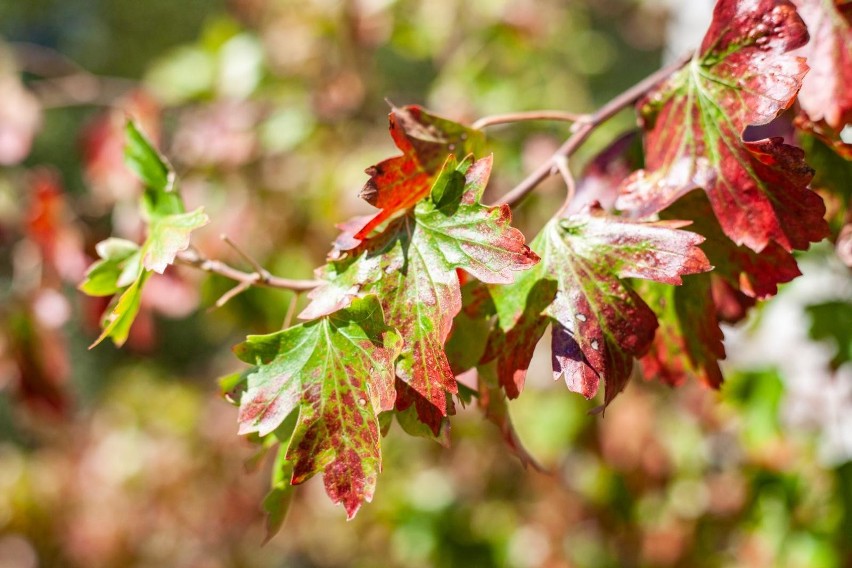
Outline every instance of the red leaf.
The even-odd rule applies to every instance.
[[[336,241],[335,248],[340,251],[351,250],[370,235],[373,230],[397,213],[408,209],[429,194],[435,177],[440,171],[449,154],[460,160],[478,150],[483,138],[481,133],[449,120],[428,113],[418,106],[407,106],[402,108],[393,107],[389,117],[389,129],[394,142],[404,154],[383,161],[365,170],[370,177],[359,195],[381,211],[373,215],[356,218],[339,226],[343,232]]]
[[[831,128],[839,130],[846,124],[852,122],[852,27],[849,20],[852,4],[847,1],[805,0],[792,0],[806,25],[811,39],[808,43],[796,51],[796,55],[806,57],[810,71],[804,80],[799,96],[799,105],[813,123],[824,122]]]
[[[703,188],[724,231],[735,242],[760,252],[774,240],[786,250],[801,249],[829,234],[821,198],[806,188],[812,176],[801,150],[784,144],[780,137],[746,143],[740,135],[748,125],[766,124],[792,104],[807,68],[803,60],[788,53],[807,42],[807,31],[791,3],[784,0],[721,0],[716,7],[714,18],[700,50],[690,63],[639,103],[646,136],[646,168],[627,179],[617,205],[642,216],[658,212],[694,188]]]

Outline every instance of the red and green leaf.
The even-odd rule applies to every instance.
[[[813,172],[805,163],[803,152],[776,138],[745,142],[741,136],[747,126],[768,123],[793,103],[807,69],[804,60],[790,53],[807,42],[808,34],[793,5],[785,0],[721,0],[717,3],[712,23],[696,56],[638,104],[645,133],[646,167],[625,181],[617,206],[643,216],[660,211],[694,188],[704,189],[725,234],[736,243],[760,252],[773,241],[786,250],[804,249],[827,235],[822,199],[807,187]]]
[[[680,386],[691,376],[696,376],[707,386],[718,388],[723,380],[718,361],[725,358],[724,337],[720,327],[711,291],[711,274],[704,274],[685,278],[683,286],[675,287],[649,282],[642,283],[641,290],[643,296],[657,315],[659,325],[651,349],[640,359],[645,378],[655,378],[672,386]]]
[[[511,398],[520,392],[533,349],[549,321],[553,322],[552,358],[555,379],[563,375],[569,389],[590,398],[596,394],[601,380],[606,383],[605,400],[607,404],[625,387],[635,357],[643,355],[651,346],[658,321],[653,312],[624,279],[641,278],[669,284],[680,284],[682,275],[704,272],[712,268],[698,246],[704,239],[697,234],[677,229],[678,223],[642,223],[609,216],[596,207],[583,213],[552,220],[530,245],[543,259],[538,266],[520,276],[514,286],[492,288],[492,294],[499,321],[495,348],[490,349],[488,355],[498,357],[498,377]]]
[[[238,358],[256,366],[247,376],[246,389],[240,400],[240,434],[256,432],[262,437],[274,431],[291,412],[298,411],[298,418],[285,458],[292,463],[292,485],[301,483],[322,471],[326,489],[333,502],[343,504],[349,518],[353,517],[362,503],[371,500],[381,467],[380,436],[377,416],[380,412],[392,409],[395,401],[393,362],[399,353],[400,343],[398,335],[385,324],[380,303],[373,295],[353,301],[349,307],[322,318],[269,335],[249,336],[246,342],[234,348]]]
[[[396,145],[404,154],[383,161],[365,170],[370,177],[359,196],[380,210],[377,214],[357,218],[339,226],[343,232],[335,244],[337,250],[345,251],[354,248],[374,230],[397,213],[409,209],[429,194],[433,183],[449,155],[454,155],[459,161],[469,154],[479,154],[484,140],[483,134],[460,124],[429,113],[418,106],[413,105],[400,108],[394,107],[389,115],[389,131]]]
[[[388,324],[396,328],[404,339],[404,348],[395,369],[398,377],[432,405],[443,416],[447,415],[448,402],[447,393],[457,393],[457,384],[444,349],[453,321],[462,304],[459,279],[456,270],[460,268],[483,282],[498,284],[512,283],[514,272],[529,269],[539,258],[525,246],[523,234],[511,227],[511,213],[508,206],[486,207],[479,202],[491,171],[491,158],[459,163],[451,156],[432,186],[429,194],[404,215],[392,221],[389,226],[338,261],[331,262],[320,275],[328,282],[311,293],[312,302],[300,316],[305,319],[318,317],[346,306],[354,296],[372,292],[381,298]]]

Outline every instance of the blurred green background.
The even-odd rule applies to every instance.
[[[204,204],[214,222],[194,236],[194,244],[209,256],[240,265],[242,260],[218,239],[224,232],[276,274],[308,278],[336,235],[334,224],[370,208],[356,198],[366,167],[396,152],[387,134],[387,103],[418,104],[457,120],[470,121],[487,114],[536,109],[590,110],[659,67],[671,18],[666,2],[647,0],[146,0],[0,0],[0,567],[349,567],[400,566],[529,567],[852,567],[852,369],[849,362],[850,276],[827,246],[801,256],[804,277],[728,336],[727,382],[719,394],[692,384],[676,390],[635,380],[604,416],[588,414],[596,405],[551,382],[547,350],[537,356],[526,393],[510,407],[519,435],[551,475],[524,470],[475,408],[454,416],[450,450],[393,429],[383,443],[386,464],[375,498],[351,523],[329,503],[318,478],[300,488],[283,530],[265,546],[261,504],[272,465],[236,434],[236,411],[218,396],[215,378],[240,368],[229,348],[247,334],[280,329],[293,297],[287,292],[251,289],[215,312],[207,309],[232,284],[179,268],[149,282],[140,316],[123,351],[106,345],[87,352],[105,304],[75,291],[97,242],[111,234],[138,240],[142,228],[135,206],[138,188],[121,163],[121,124],[129,113],[157,138],[179,173],[189,208]],[[500,195],[548,156],[570,132],[567,124],[528,123],[489,130],[496,166],[486,201]],[[514,214],[529,239],[559,205],[564,189],[552,179]],[[635,123],[628,111],[601,128],[572,165],[577,168]]]

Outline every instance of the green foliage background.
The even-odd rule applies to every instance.
[[[70,0],[0,0],[0,53],[24,55],[24,82],[32,91],[51,98],[27,161],[0,172],[0,566],[134,566],[286,567],[384,566],[691,566],[852,567],[852,463],[819,454],[824,429],[793,427],[783,412],[790,396],[783,367],[731,366],[721,394],[692,385],[676,390],[636,380],[603,417],[587,414],[595,405],[552,383],[546,358],[535,365],[530,388],[510,408],[521,437],[552,476],[524,470],[476,409],[464,409],[454,418],[450,450],[393,429],[383,444],[386,465],[374,500],[351,522],[328,504],[318,478],[298,492],[283,531],[264,547],[260,507],[272,465],[236,434],[236,411],[218,397],[214,378],[240,368],[229,349],[248,333],[279,330],[293,296],[286,292],[252,289],[211,314],[205,309],[232,284],[183,270],[171,272],[125,350],[85,348],[97,335],[97,312],[105,307],[77,293],[69,277],[50,284],[63,298],[71,316],[47,332],[37,307],[45,285],[46,256],[24,263],[36,239],[25,227],[34,207],[33,172],[46,166],[66,190],[63,238],[93,258],[95,243],[115,231],[134,239],[133,194],[119,182],[97,179],[84,169],[87,129],[128,89],[145,88],[159,108],[163,147],[182,177],[189,208],[204,204],[213,221],[194,242],[211,256],[241,262],[217,237],[224,231],[278,275],[309,277],[335,236],[334,224],[368,208],[356,198],[365,167],[395,152],[386,132],[387,103],[417,103],[461,121],[492,113],[545,108],[588,111],[660,66],[666,14],[659,2],[524,0],[229,0]],[[568,133],[568,126],[541,123],[493,129],[496,171],[488,195],[498,196],[548,155]],[[105,79],[90,99],[57,87],[57,78],[40,75],[34,44]],[[564,189],[555,181],[544,184],[515,217],[530,239],[560,203]],[[830,352],[833,336],[842,338],[833,363],[839,381],[848,380],[848,331],[828,309],[813,308],[816,334]],[[577,169],[610,140],[634,124],[626,112],[600,129],[574,165]],[[62,412],[50,411],[23,386],[27,380],[46,381],[64,402]],[[831,253],[821,248],[810,255],[829,264]],[[68,363],[65,372],[52,371],[58,359]],[[746,327],[759,327],[760,313]]]

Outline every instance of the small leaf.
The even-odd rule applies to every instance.
[[[714,17],[700,49],[692,61],[639,103],[645,133],[646,167],[626,180],[616,206],[642,217],[660,211],[694,188],[703,188],[727,237],[758,252],[774,241],[786,250],[803,249],[827,236],[828,228],[823,218],[825,208],[819,195],[807,189],[813,173],[804,161],[804,153],[776,138],[747,142],[740,136],[747,126],[768,123],[793,103],[808,67],[803,60],[789,53],[805,43],[809,35],[791,3],[772,0],[720,0],[715,7]]]
[[[138,126],[132,121],[128,121],[125,128],[125,161],[128,167],[138,176],[145,186],[143,197],[143,209],[149,219],[169,215],[184,213],[185,209],[182,201],[176,190],[176,179],[174,173],[164,157],[159,154]]]
[[[89,348],[90,349],[101,343],[105,338],[110,337],[117,347],[121,347],[128,337],[130,328],[139,310],[141,304],[142,288],[150,273],[142,271],[137,278],[119,297],[114,306],[105,317],[103,321],[103,332]]]
[[[139,270],[139,246],[127,240],[115,238],[110,238],[96,244],[96,250],[101,259],[92,264],[88,269],[84,280],[78,287],[81,291],[91,296],[112,296],[137,279]]]
[[[680,284],[682,275],[705,272],[711,268],[704,253],[696,246],[704,240],[697,234],[672,228],[676,223],[642,223],[608,216],[597,207],[583,213],[550,221],[530,245],[543,259],[538,266],[522,274],[513,286],[493,287],[492,295],[499,319],[498,349],[489,348],[489,355],[498,357],[498,376],[508,395],[513,398],[520,392],[534,347],[550,319],[553,323],[552,355],[554,378],[563,376],[569,389],[590,398],[596,394],[601,379],[606,383],[605,399],[606,405],[624,388],[632,367],[633,358],[644,354],[651,347],[657,322],[653,312],[623,279],[641,278],[669,284]]]
[[[209,223],[209,217],[203,212],[203,208],[199,208],[188,213],[169,215],[155,218],[150,222],[148,237],[144,246],[143,264],[146,269],[162,274],[169,265],[173,264],[177,254],[189,247],[191,232]]]
[[[381,464],[377,414],[393,408],[395,401],[393,363],[399,352],[400,343],[398,335],[384,324],[381,306],[373,295],[352,302],[349,307],[334,314],[269,335],[248,337],[247,341],[234,349],[239,358],[257,367],[247,377],[247,389],[242,397],[239,417],[241,434],[256,432],[263,436],[275,430],[292,411],[299,409],[298,421],[285,458],[293,463],[292,484],[299,484],[323,470],[326,490],[333,501],[344,505],[349,518],[353,517],[363,501],[371,501]]]

